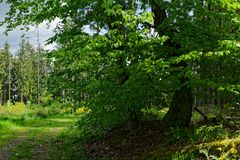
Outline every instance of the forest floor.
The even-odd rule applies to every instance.
[[[0,160],[152,160],[165,160],[211,159],[240,159],[240,125],[239,121],[226,123],[222,121],[204,123],[198,116],[200,115],[194,113],[192,123],[190,127],[186,129],[172,128],[168,131],[164,131],[160,120],[147,121],[141,124],[136,130],[129,132],[126,123],[120,124],[100,137],[91,139],[83,142],[73,135],[68,132],[73,130],[70,128],[82,115],[59,115],[42,117],[30,116],[17,117],[11,116],[7,117],[0,116]],[[79,136],[78,132],[75,133]]]
[[[194,159],[198,160],[217,159],[221,160],[228,159],[240,159],[240,137],[239,133],[240,129],[240,125],[232,126],[224,126],[221,124],[202,124],[204,123],[193,124],[188,128],[183,130],[176,128],[169,131],[163,131],[161,125],[161,121],[154,121],[152,122],[144,123],[135,131],[130,134],[124,126],[119,126],[113,129],[100,139],[92,140],[84,144],[86,152],[90,160],[97,160],[101,159],[106,160],[185,160]]]
[[[193,160],[217,159],[221,160],[228,159],[240,159],[240,118],[228,120],[222,118],[228,115],[217,116],[219,112],[213,110],[209,111],[206,108],[206,114],[210,121],[204,122],[203,117],[196,112],[193,113],[192,121],[190,127],[184,129],[176,128],[171,128],[167,131],[163,129],[161,120],[148,121],[141,124],[135,131],[131,132],[128,131],[126,123],[117,126],[111,130],[100,139],[93,139],[84,144],[85,152],[90,159],[96,160],[100,159],[115,160],[184,160],[195,159]],[[239,111],[229,112],[237,115],[230,115],[233,117],[240,117]]]
[[[50,117],[37,119],[23,120],[0,120],[0,160],[147,160],[151,159],[159,160],[170,159],[177,160],[181,159],[185,160],[192,159],[207,159],[210,157],[216,156],[221,159],[234,158],[239,158],[240,145],[239,126],[235,126],[234,128],[228,128],[221,125],[214,125],[194,124],[186,130],[175,129],[167,132],[161,129],[161,121],[152,121],[141,124],[138,129],[130,133],[127,129],[125,123],[117,126],[99,139],[93,139],[84,143],[81,142],[77,139],[66,136],[64,131],[77,120],[78,116],[57,116],[55,117]],[[6,130],[2,128],[6,126]]]
[[[54,116],[56,117],[51,117],[35,119],[16,120],[12,119],[0,120],[0,135],[1,133],[0,142],[0,160],[13,160],[17,159],[34,160],[44,160],[55,159],[57,152],[58,144],[62,143],[57,142],[58,136],[62,133],[77,120],[77,116]]]

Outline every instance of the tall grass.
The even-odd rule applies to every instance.
[[[0,119],[4,119],[5,120],[9,119],[14,120],[22,119],[22,120],[26,119],[45,118],[49,116],[61,115],[72,114],[73,111],[72,108],[64,106],[63,104],[59,103],[54,103],[51,105],[47,107],[31,105],[25,105],[24,103],[18,102],[14,104],[9,104],[1,106],[0,104]],[[78,112],[80,111],[78,110],[77,110]],[[78,114],[80,113],[75,113]]]

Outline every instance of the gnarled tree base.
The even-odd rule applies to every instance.
[[[173,127],[179,127],[181,128],[188,127],[190,123],[192,115],[193,98],[192,95],[191,88],[187,87],[188,86],[184,86],[179,90],[175,91],[175,92],[173,96],[172,102],[168,112],[167,113],[163,119],[164,124],[166,125],[164,126],[168,128]]]

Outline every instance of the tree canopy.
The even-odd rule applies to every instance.
[[[196,93],[199,89],[204,96],[206,88],[214,89],[220,96],[224,90],[230,97],[239,95],[239,43],[240,3],[235,0],[204,0],[200,1],[178,0],[164,1],[158,0],[142,1],[108,0],[98,1],[94,0],[82,1],[68,0],[64,1],[52,0],[18,1],[14,0],[7,0],[10,9],[2,23],[7,25],[7,32],[20,25],[24,26],[37,25],[45,21],[52,21],[59,18],[59,24],[55,31],[55,35],[48,42],[56,41],[60,47],[48,55],[53,58],[55,67],[50,84],[52,93],[57,97],[61,95],[61,100],[70,102],[76,105],[84,105],[93,111],[92,113],[115,117],[117,121],[126,119],[137,124],[141,120],[142,114],[141,109],[151,106],[164,107],[170,108],[163,120],[167,127],[175,126],[184,127],[188,126],[191,120],[192,108],[194,104],[194,96],[202,97]]]

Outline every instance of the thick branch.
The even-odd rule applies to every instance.
[[[152,11],[154,14],[154,27],[158,32],[161,36],[163,33],[163,32],[159,30],[159,27],[164,21],[167,17],[166,12],[162,7],[161,9],[161,5],[160,7],[157,2],[153,0],[153,2],[151,4]]]

